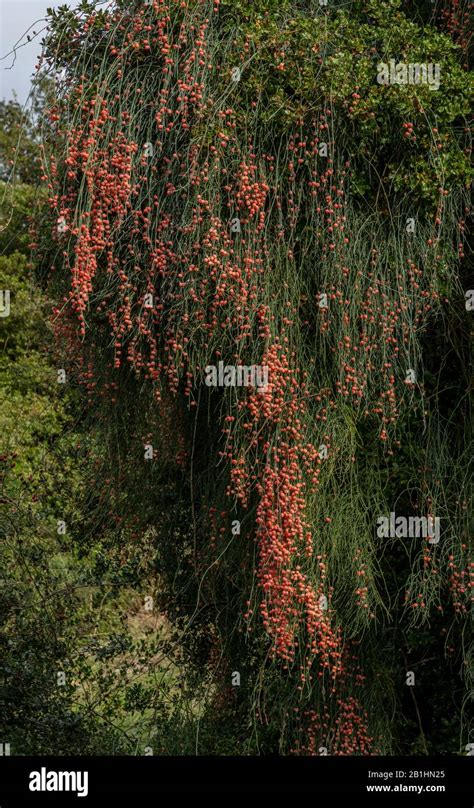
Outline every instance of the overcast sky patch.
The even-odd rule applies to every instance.
[[[0,0],[0,100],[10,100],[15,92],[18,100],[22,105],[26,103],[30,92],[31,82],[41,47],[40,43],[44,36],[46,24],[45,20],[47,8],[57,7],[66,4],[72,7],[78,6],[79,0],[62,0],[58,2],[51,0]],[[16,54],[10,53],[16,47]],[[28,43],[27,34],[32,39]],[[34,30],[38,36],[32,35]]]

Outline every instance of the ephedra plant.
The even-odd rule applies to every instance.
[[[462,363],[465,313],[462,270],[468,170],[467,79],[457,45],[433,26],[422,29],[397,2],[323,6],[316,2],[206,0],[82,3],[78,10],[53,11],[40,67],[56,77],[57,99],[50,111],[44,153],[44,179],[50,191],[49,230],[38,233],[37,246],[43,276],[56,303],[52,315],[60,358],[86,392],[91,419],[103,429],[104,461],[96,482],[119,519],[132,517],[134,543],[153,525],[164,607],[180,628],[179,640],[210,679],[209,725],[222,718],[235,728],[230,751],[365,755],[405,748],[417,738],[424,752],[437,746],[421,722],[413,724],[405,676],[411,652],[421,681],[416,714],[430,709],[429,673],[420,660],[440,634],[447,638],[440,660],[446,683],[455,681],[457,717],[461,712],[466,646],[463,626],[469,601],[464,483],[466,454],[459,428],[466,409]],[[411,62],[440,62],[442,87],[378,85],[377,64],[402,54]],[[398,510],[442,519],[442,540],[376,536],[377,517]],[[265,367],[267,385],[208,384],[209,371],[221,362],[226,368]],[[448,749],[459,752],[466,732],[460,720]],[[459,643],[452,662],[442,656],[453,642]]]

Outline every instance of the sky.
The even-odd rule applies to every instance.
[[[15,90],[20,104],[25,104],[29,95],[31,78],[34,72],[37,59],[41,49],[40,44],[44,34],[40,33],[45,26],[46,9],[63,5],[74,7],[79,4],[79,0],[18,0],[0,0],[0,100],[8,100],[12,98]],[[13,54],[6,56],[16,44],[18,46],[25,43],[18,51],[15,58]],[[31,43],[27,42],[26,33],[30,28]],[[39,36],[33,37],[33,29]]]

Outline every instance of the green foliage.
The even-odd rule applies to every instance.
[[[12,178],[19,182],[33,183],[40,178],[41,171],[36,129],[29,116],[16,100],[0,102],[0,180],[6,181]]]
[[[32,186],[27,184],[11,185],[1,181],[0,186],[0,254],[6,254],[16,251],[27,253],[30,238],[29,229],[35,202],[38,196],[38,191]]]

